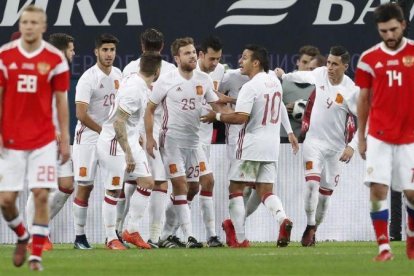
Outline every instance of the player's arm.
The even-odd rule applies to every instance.
[[[114,129],[116,134],[116,138],[118,142],[123,150],[125,154],[126,164],[127,164],[126,171],[129,173],[135,170],[135,162],[133,158],[131,149],[128,140],[127,132],[126,127],[126,123],[128,119],[130,116],[130,114],[118,107],[116,111],[115,117],[115,121],[113,123]]]
[[[144,116],[144,121],[146,136],[146,149],[148,153],[151,157],[155,158],[155,156],[153,152],[153,149],[157,150],[157,144],[153,136],[154,115],[157,105],[150,101],[148,101]]]
[[[70,157],[70,152],[69,139],[70,141],[69,132],[69,110],[68,106],[67,95],[65,91],[55,91],[56,103],[57,116],[58,120],[60,133],[59,150],[61,160],[61,164],[66,163]]]
[[[77,103],[76,101],[76,116],[79,121],[84,125],[90,129],[98,133],[100,133],[102,129],[102,127],[91,118],[87,113],[89,105],[88,103],[78,101]]]
[[[216,92],[216,94],[219,98],[219,100],[215,103],[224,104],[236,104],[237,99],[233,98],[228,96],[223,93],[219,92]]]
[[[286,80],[287,81],[299,83],[304,83],[315,84],[315,71],[297,71],[289,73],[285,73],[283,69],[277,67],[274,71],[277,77],[282,80],[284,81]]]
[[[367,122],[369,114],[370,108],[370,96],[371,90],[368,88],[361,88],[360,91],[359,98],[357,104],[358,129],[358,146],[359,152],[364,161],[366,157],[365,153],[367,148],[365,132],[366,133]]]
[[[210,104],[214,110],[210,110],[208,114],[201,116],[201,121],[204,123],[211,123],[215,121],[215,120],[230,124],[244,124],[248,121],[250,114],[246,113],[238,112],[224,113],[216,112],[219,108],[217,104],[212,103]]]
[[[288,139],[292,147],[293,153],[295,154],[298,152],[299,148],[299,144],[297,139],[292,130],[289,118],[285,104],[282,101],[280,110],[281,114],[281,122],[288,135]]]
[[[3,87],[0,87],[0,154],[1,154],[3,147],[2,129],[1,120],[2,122],[2,108],[3,104],[2,106],[3,98],[3,89],[4,91]]]

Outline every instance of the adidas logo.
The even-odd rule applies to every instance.
[[[384,67],[382,63],[381,62],[377,62],[375,66],[375,68],[380,68]]]
[[[10,64],[8,68],[13,70],[14,69],[18,69],[17,64],[16,66],[16,62],[15,64],[14,62]]]
[[[320,86],[320,89],[323,90],[324,90],[324,86]]]
[[[183,91],[182,90],[182,88],[181,87],[177,87],[176,91],[179,92]]]
[[[100,89],[103,89],[104,87],[102,83],[100,85]]]

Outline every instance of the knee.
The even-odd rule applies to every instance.
[[[46,205],[48,201],[49,192],[47,189],[41,188],[35,188],[37,189],[32,189],[32,191],[34,198],[35,204],[37,204]]]
[[[14,206],[15,202],[15,198],[13,196],[3,195],[0,198],[0,208],[4,211],[8,209],[12,206]]]
[[[139,178],[137,182],[140,187],[144,189],[147,189],[152,190],[154,187],[154,180],[151,178]]]

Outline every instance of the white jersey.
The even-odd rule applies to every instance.
[[[163,114],[163,111],[161,107],[157,107],[154,114],[153,136],[158,142],[159,133],[161,126],[161,122]],[[140,57],[136,60],[132,61],[124,68],[123,72],[123,76],[125,77],[132,73],[136,73],[139,72],[140,68]],[[166,61],[162,60],[161,64],[160,75],[170,72],[176,69],[177,69],[175,65]],[[144,137],[145,137],[145,128],[143,120],[138,127],[139,129],[140,134]],[[151,92],[151,90],[148,90],[148,97]]]
[[[116,140],[116,135],[113,124],[116,118],[116,112],[118,108],[130,115],[126,123],[126,130],[129,144],[131,148],[136,147],[141,148],[138,142],[139,138],[138,126],[139,122],[143,120],[144,113],[147,102],[148,88],[144,80],[137,74],[131,74],[123,79],[119,90],[115,99],[115,104],[110,113],[108,120],[103,124],[99,139],[111,146],[111,155],[120,155],[116,153],[123,153],[122,148]]]
[[[237,98],[240,90],[245,83],[249,81],[248,76],[240,74],[240,69],[228,69],[225,73],[219,87],[220,87],[220,92],[227,94],[230,97],[238,99]],[[243,126],[237,125],[226,124],[226,144],[230,145],[234,145],[237,143],[239,132]],[[234,108],[234,106],[231,107]]]
[[[204,145],[210,145],[211,143],[213,131],[213,124],[205,123],[201,123],[199,135],[200,137],[200,143]],[[216,67],[214,71],[210,72],[209,74],[213,81],[213,85],[214,91],[218,92],[219,90],[219,85],[221,82],[223,78],[224,72],[224,67],[223,65],[219,63]],[[206,109],[211,109],[210,105],[208,104],[206,100],[204,100],[202,105],[206,108],[202,111],[206,112]],[[197,65],[197,70],[201,71],[198,64]]]
[[[346,117],[350,110],[355,116],[356,112],[357,97],[359,93],[359,89],[349,77],[344,75],[342,82],[337,85],[332,85],[329,80],[327,66],[317,68],[312,71],[298,71],[283,75],[281,79],[301,83],[307,83],[314,84],[316,89],[316,95],[314,104],[312,110],[309,129],[306,135],[306,139],[313,139],[323,143],[328,143],[333,150],[343,150],[346,144],[344,135],[346,128]]]
[[[164,112],[160,135],[160,146],[167,144],[171,141],[180,148],[190,148],[197,149],[199,142],[200,119],[203,107],[202,103],[205,97],[208,103],[214,102],[219,99],[213,90],[213,83],[208,74],[194,70],[191,79],[188,80],[182,77],[178,69],[173,71],[160,76],[160,77],[154,85],[153,89],[149,98],[150,101],[157,105],[161,104]]]
[[[127,64],[123,70],[122,74],[124,78],[125,77],[132,73],[138,73],[140,68],[140,58],[136,59],[138,60],[134,60]],[[161,65],[161,69],[160,74],[163,74],[171,71],[177,68],[176,67],[174,64],[173,64],[166,61],[162,60]]]
[[[243,85],[239,93],[236,105],[235,112],[240,113],[249,114],[249,119],[240,131],[236,153],[236,158],[241,160],[262,161],[275,162],[278,160],[280,140],[281,110],[282,100],[283,93],[281,84],[279,80],[264,72],[260,72],[253,77],[250,81]]]
[[[113,67],[109,75],[106,75],[96,64],[94,66],[85,71],[77,83],[76,89],[75,102],[79,102],[88,104],[88,109],[87,113],[97,124],[102,125],[107,120],[109,112],[114,101],[116,92],[118,89],[122,74],[118,68]],[[79,144],[96,144],[99,134],[85,126],[78,120],[75,132],[75,139],[74,143]]]

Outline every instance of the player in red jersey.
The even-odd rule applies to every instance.
[[[388,261],[393,259],[389,243],[388,226],[388,208],[387,194],[392,182],[393,190],[405,192],[407,211],[407,255],[409,259],[414,259],[414,111],[412,107],[414,100],[414,42],[403,37],[406,26],[401,8],[396,4],[389,3],[378,6],[373,13],[382,42],[374,46],[363,53],[358,64],[356,74],[356,83],[361,88],[358,105],[359,141],[359,151],[363,159],[366,159],[366,171],[365,182],[370,188],[371,216],[379,248],[379,253],[373,261]],[[367,127],[369,132],[366,137]]]
[[[61,163],[65,163],[69,157],[68,105],[65,92],[69,89],[69,71],[68,65],[63,55],[60,51],[43,40],[42,36],[46,29],[46,13],[40,8],[30,5],[23,10],[19,20],[19,29],[22,37],[0,47],[0,106],[1,124],[0,147],[1,151],[0,160],[0,204],[3,215],[9,226],[18,236],[18,240],[13,260],[16,266],[20,266],[24,263],[26,255],[26,247],[29,236],[16,206],[16,201],[19,191],[23,190],[25,178],[34,195],[35,205],[35,214],[32,235],[33,242],[32,253],[29,259],[29,267],[33,270],[42,270],[41,259],[43,245],[48,235],[48,199],[49,189],[57,189],[56,176],[56,168],[57,164],[56,155],[55,128],[52,118],[52,97],[56,94],[56,104],[59,126],[61,133],[61,141],[59,148]]]

